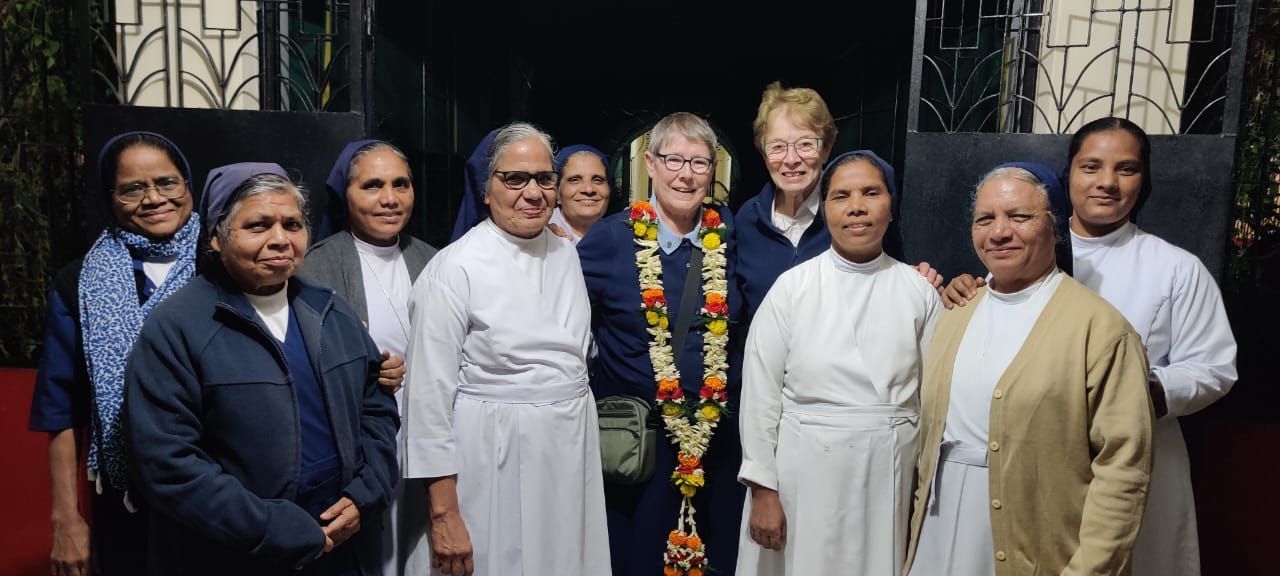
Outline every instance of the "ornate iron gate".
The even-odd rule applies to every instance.
[[[156,2],[82,0],[80,13],[82,80],[86,89],[84,149],[92,155],[110,135],[127,130],[147,129],[162,132],[176,141],[191,160],[198,191],[209,168],[234,161],[274,161],[288,168],[312,192],[313,217],[326,212],[328,197],[323,183],[331,163],[345,143],[365,136],[371,114],[372,0],[160,0]],[[106,222],[97,202],[84,203],[90,216],[84,234],[91,237]],[[84,177],[87,198],[103,186],[91,170]]]
[[[1069,134],[1088,120],[1111,114],[1132,119],[1152,134],[1154,193],[1139,216],[1139,225],[1197,254],[1217,276],[1223,271],[1230,218],[1232,171],[1240,111],[1240,91],[1252,1],[1108,0],[919,0],[917,9],[906,143],[902,224],[908,261],[929,260],[949,275],[983,270],[969,242],[967,211],[972,187],[983,172],[1006,160],[1032,160],[1063,167]]]

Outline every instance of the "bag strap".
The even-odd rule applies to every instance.
[[[692,246],[692,253],[689,262],[679,310],[672,336],[672,348],[674,360],[677,367],[683,354],[685,341],[694,317],[698,315],[698,294],[702,285],[701,278],[701,271],[703,256],[703,250],[696,246]]]

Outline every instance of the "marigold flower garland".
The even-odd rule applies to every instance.
[[[703,337],[703,384],[696,399],[687,402],[669,340],[672,336],[662,281],[662,264],[658,254],[656,210],[647,202],[640,201],[632,205],[628,223],[638,247],[636,257],[641,295],[641,306],[652,340],[649,346],[649,354],[658,388],[656,399],[669,438],[678,448],[678,464],[670,479],[683,496],[677,529],[670,532],[664,557],[664,576],[702,576],[707,569],[705,546],[697,532],[692,498],[705,483],[702,461],[721,416],[728,409],[727,372],[728,320],[725,236],[727,229],[715,209],[704,208],[698,235],[702,243],[703,257],[701,274],[704,306],[699,311],[706,329]]]

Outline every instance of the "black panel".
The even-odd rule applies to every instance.
[[[929,261],[949,278],[961,273],[980,273],[984,270],[970,243],[968,212],[972,188],[986,171],[1005,161],[1034,161],[1057,167],[1065,166],[1069,135],[950,133],[908,133],[906,139],[906,165],[903,174],[902,228],[907,262]],[[1229,227],[1234,136],[1152,136],[1153,192],[1138,219],[1140,227],[1196,254],[1217,278],[1222,278]]]
[[[170,138],[182,149],[192,166],[194,182],[192,188],[198,199],[209,170],[224,164],[246,161],[276,162],[301,181],[311,195],[313,220],[327,209],[329,197],[324,184],[333,161],[347,143],[364,137],[364,121],[360,114],[350,113],[258,111],[127,107],[111,105],[86,105],[84,112],[84,149],[90,157],[86,159],[84,206],[87,216],[83,233],[90,240],[108,221],[100,193],[104,186],[99,180],[96,157],[103,144],[114,134],[134,130],[154,131]]]

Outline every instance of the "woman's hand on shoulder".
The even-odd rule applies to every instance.
[[[964,307],[968,301],[976,296],[977,288],[985,286],[985,279],[980,277],[976,278],[968,274],[962,274],[952,280],[940,294],[945,308],[952,309],[956,306]]]
[[[930,266],[930,264],[922,261],[916,267],[917,270],[924,279],[936,290],[941,294],[942,290],[942,285],[945,279],[943,275],[938,271]]]

